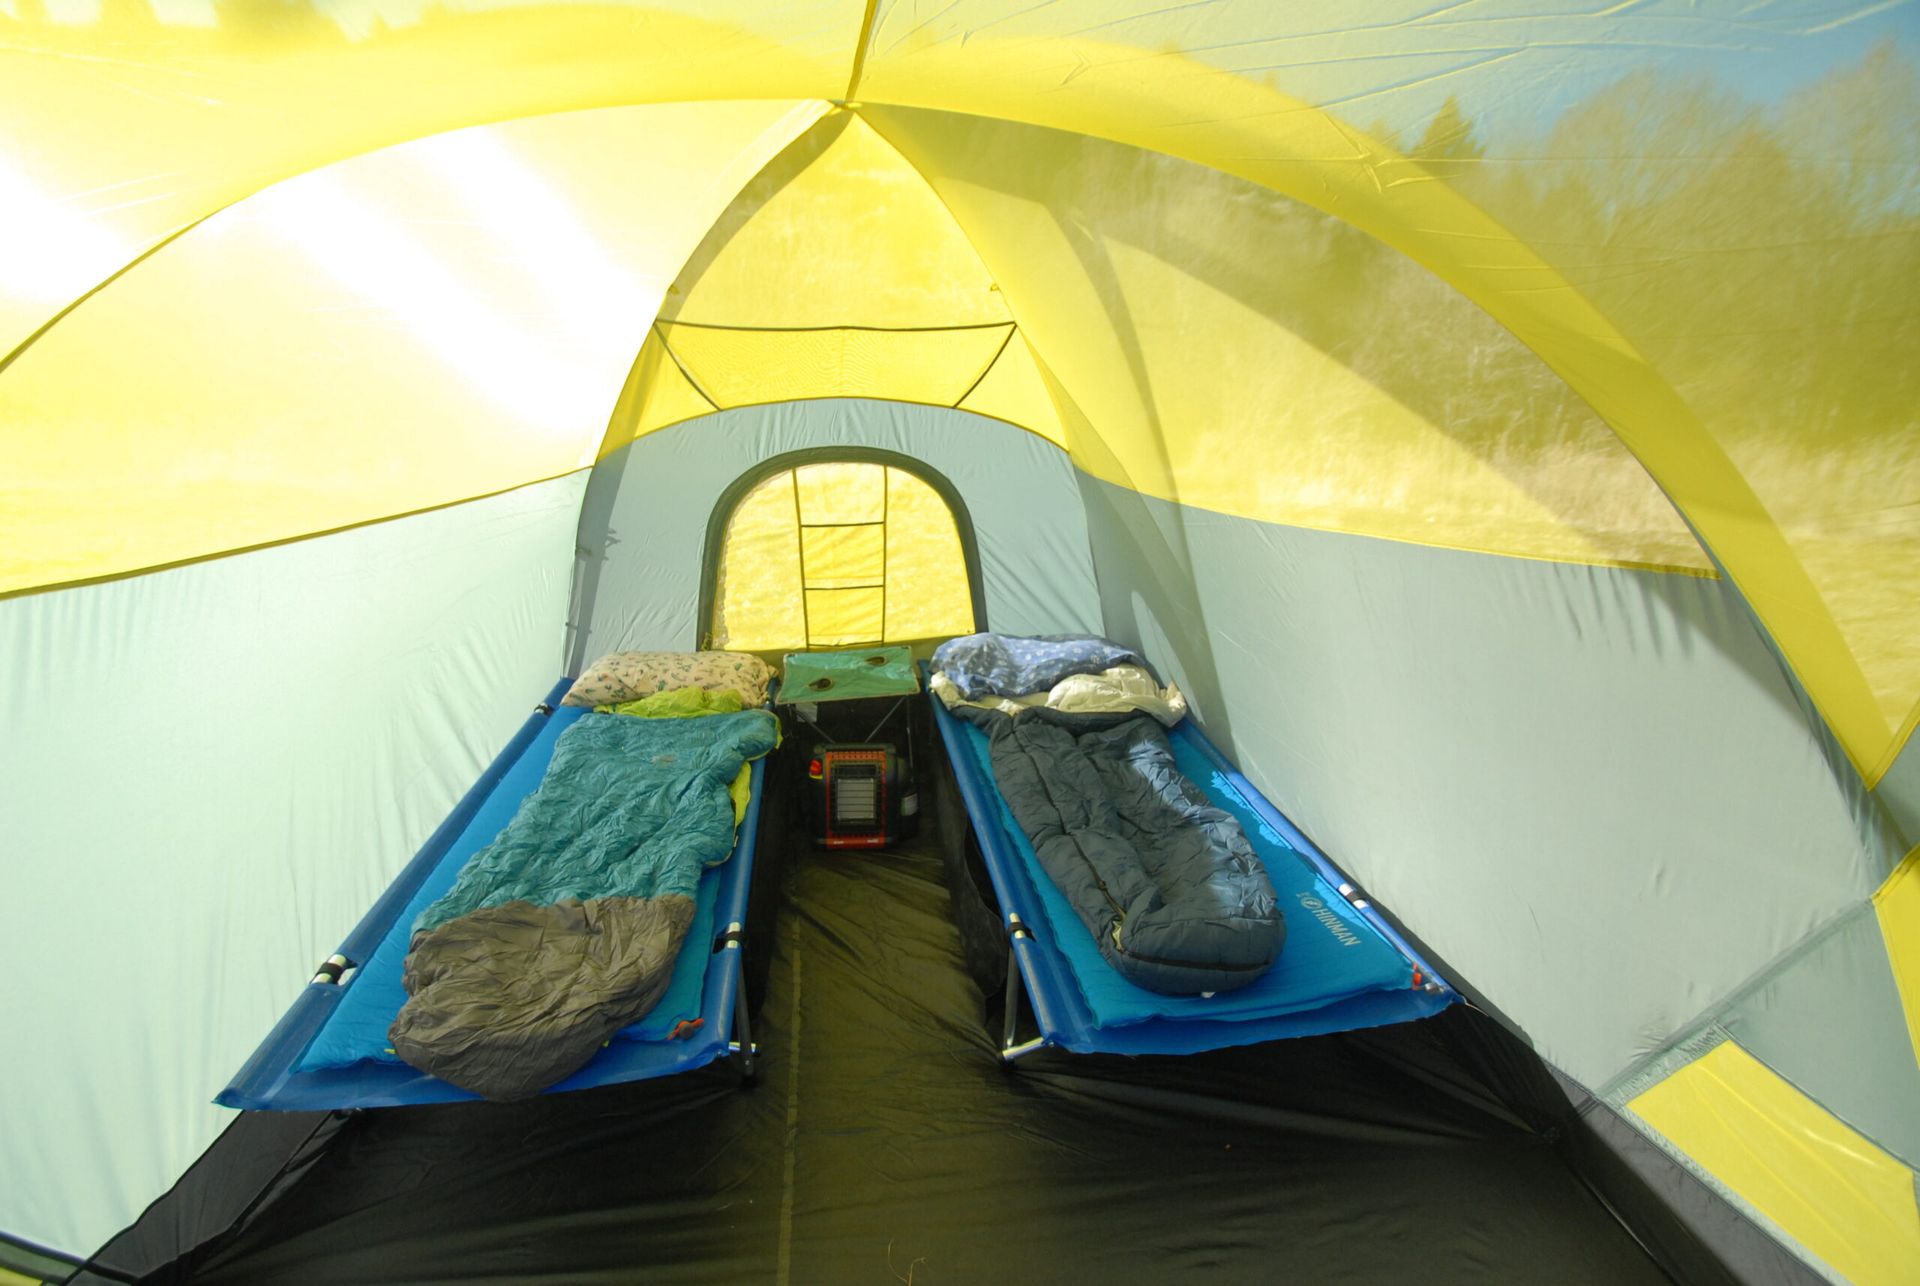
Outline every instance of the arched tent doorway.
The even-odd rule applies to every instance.
[[[797,452],[765,462],[737,479],[722,495],[707,526],[698,621],[702,646],[765,653],[906,642],[928,643],[989,628],[982,595],[977,537],[964,501],[948,479],[913,458],[876,450],[848,449]]]
[[[718,548],[714,524],[725,519],[729,489],[805,460],[866,460],[913,466],[943,481],[965,513],[973,546],[964,552],[971,600],[992,627],[1017,634],[1098,630],[1100,613],[1082,497],[1066,453],[1036,434],[968,412],[903,403],[832,398],[752,406],[710,414],[637,437],[601,459],[588,482],[579,533],[571,660],[576,665],[611,650],[693,646],[709,627],[712,580]],[[675,480],[671,487],[652,485],[666,476]]]

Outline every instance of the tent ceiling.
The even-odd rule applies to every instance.
[[[1920,265],[1920,104],[1908,20],[1898,7],[1822,2],[1722,17],[1674,1],[1606,10],[1570,3],[1382,4],[1330,24],[1322,7],[1237,0],[1212,5],[953,3],[483,5],[469,8],[338,1],[311,8],[167,1],[7,0],[0,32],[10,54],[0,120],[34,123],[0,137],[0,350],[10,350],[114,270],[179,228],[274,181],[392,142],[477,122],[611,103],[767,96],[934,108],[1057,127],[1196,161],[1327,211],[1422,263],[1512,331],[1606,419],[1672,497],[1765,622],[1869,783],[1880,778],[1913,725],[1920,690],[1920,510],[1911,501],[1920,483],[1920,370],[1906,360],[1920,336],[1910,283]],[[71,453],[84,441],[63,432],[48,449]]]
[[[965,235],[922,176],[859,116],[837,111],[802,136],[763,169],[716,222],[668,292],[620,413],[616,413],[602,454],[656,429],[715,410],[814,398],[863,397],[963,409],[1009,421],[1067,446],[1055,404],[998,286]]]
[[[663,322],[767,329],[808,328],[828,318],[841,325],[882,331],[1008,325],[1014,320],[984,263],[927,183],[874,129],[854,113],[838,112],[821,121],[756,174],[713,225],[668,293],[659,313]]]
[[[823,110],[820,104],[751,103],[652,106],[553,116],[434,137],[355,159],[278,185],[211,218],[143,262],[46,333],[0,376],[0,591],[108,575],[274,542],[489,494],[590,465],[628,368],[671,277],[744,182]]]

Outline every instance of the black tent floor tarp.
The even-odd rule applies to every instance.
[[[938,845],[927,839],[899,850],[850,856],[808,852],[788,871],[766,998],[755,1029],[762,1056],[759,1084],[743,1089],[726,1069],[504,1105],[468,1104],[358,1112],[290,1189],[167,1275],[206,1283],[539,1281],[646,1282],[1168,1282],[1203,1275],[1230,1281],[1633,1283],[1667,1278],[1570,1168],[1550,1129],[1535,1130],[1495,1092],[1453,1013],[1420,1024],[1180,1058],[1128,1059],[1043,1054],[1003,1071],[978,986],[966,969]]]

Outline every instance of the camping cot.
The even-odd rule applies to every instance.
[[[221,1106],[239,1109],[301,1111],[382,1107],[475,1099],[479,1096],[401,1062],[384,1044],[386,1028],[405,996],[399,977],[414,914],[448,889],[462,866],[512,819],[522,800],[540,784],[560,734],[588,712],[586,707],[557,705],[574,680],[562,679],[325,964],[218,1097]],[[540,1093],[553,1093],[683,1073],[731,1056],[744,1080],[755,1076],[746,958],[750,896],[763,827],[778,825],[777,811],[764,808],[769,769],[764,755],[750,763],[750,793],[731,857],[700,877],[693,920],[665,993],[655,1008],[613,1037],[586,1065]]]
[[[996,787],[985,731],[952,715],[936,695],[927,697],[1004,921],[1009,952],[1000,1055],[1008,1062],[1051,1046],[1082,1053],[1176,1054],[1409,1021],[1432,1015],[1461,997],[1343,872],[1242,776],[1193,722],[1185,719],[1168,732],[1177,767],[1215,805],[1235,817],[1267,871],[1290,931],[1278,959],[1260,979],[1237,992],[1170,997],[1147,992],[1117,975],[1076,919]],[[1017,1040],[1023,985],[1040,1034]]]

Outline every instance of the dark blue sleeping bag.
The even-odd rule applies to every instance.
[[[1164,730],[1145,716],[1072,717],[1040,709],[1015,717],[962,705],[951,712],[986,729],[995,781],[1049,876],[1064,894],[1114,970],[1143,988],[1166,994],[1218,993],[1247,986],[1272,964],[1285,941],[1286,927],[1268,877],[1238,824],[1178,770]]]

